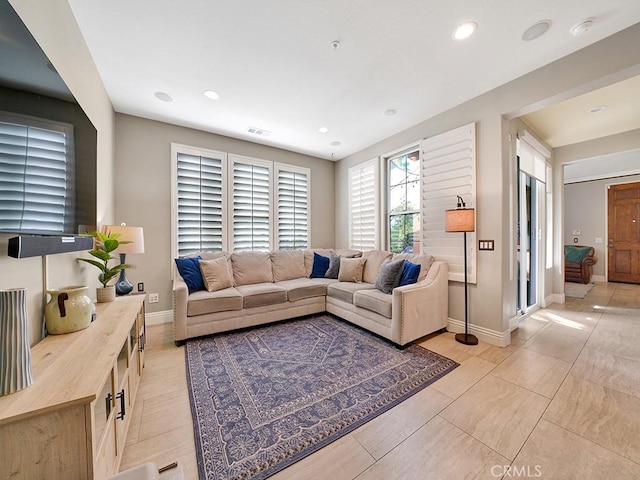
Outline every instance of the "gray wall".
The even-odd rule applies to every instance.
[[[510,119],[584,92],[640,73],[640,49],[634,48],[640,37],[640,24],[626,30],[513,81],[369,147],[339,162],[336,169],[336,206],[347,205],[347,171],[350,166],[379,156],[425,137],[432,136],[473,121],[477,122],[477,238],[495,239],[495,252],[478,252],[477,284],[470,287],[470,323],[497,333],[504,337],[509,328],[509,320],[515,315],[516,277],[514,270],[514,240],[515,210],[512,205],[515,192],[515,182],[513,161],[515,145],[510,142]],[[449,317],[460,320],[464,319],[463,284],[451,281],[449,291]],[[348,240],[348,212],[342,207],[336,211],[337,228],[336,247],[346,247]],[[554,255],[554,287],[559,284],[555,277],[560,275],[562,258]]]
[[[333,247],[335,237],[334,162],[188,128],[182,127],[122,114],[116,114],[116,187],[115,222],[144,227],[145,253],[141,255],[129,255],[126,262],[134,264],[136,268],[127,271],[127,277],[134,285],[144,281],[146,293],[159,293],[159,303],[148,305],[148,312],[171,310],[171,270],[172,266],[171,241],[171,142],[307,167],[311,170],[311,247]]]

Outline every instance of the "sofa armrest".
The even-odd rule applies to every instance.
[[[411,341],[443,328],[447,327],[448,305],[448,263],[436,261],[431,266],[426,278],[415,284],[400,287],[393,289],[392,308],[392,340],[400,345],[404,345]]]
[[[173,292],[173,322],[174,342],[180,342],[187,339],[187,306],[189,293],[188,288],[182,277],[175,271],[172,290]]]
[[[597,257],[590,255],[591,256],[587,256],[582,260],[582,264],[583,268],[595,265],[597,262]]]

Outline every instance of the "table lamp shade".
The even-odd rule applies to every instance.
[[[475,210],[472,208],[456,208],[458,209],[446,210],[445,215],[445,232],[473,232],[475,229]]]
[[[119,242],[127,241],[132,242],[119,245],[119,246],[114,253],[135,254],[144,253],[144,244],[143,227],[130,227],[132,226],[122,225],[106,225],[102,227],[103,233],[107,234],[120,233]]]

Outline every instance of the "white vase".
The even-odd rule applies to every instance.
[[[92,311],[92,303],[90,299],[86,294],[88,287],[84,286],[74,286],[53,290],[46,290],[51,297],[45,308],[45,316],[47,331],[51,334],[63,334],[70,333],[81,330],[88,327],[91,323]]]
[[[18,289],[0,290],[0,361],[0,396],[14,393],[27,387],[33,383],[31,366],[30,345],[26,304],[26,289],[18,287]]]

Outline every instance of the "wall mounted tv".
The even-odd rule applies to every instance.
[[[7,0],[0,0],[0,57],[2,65],[0,69],[0,234],[67,235],[81,233],[96,226],[96,168],[97,132],[60,77]]]

